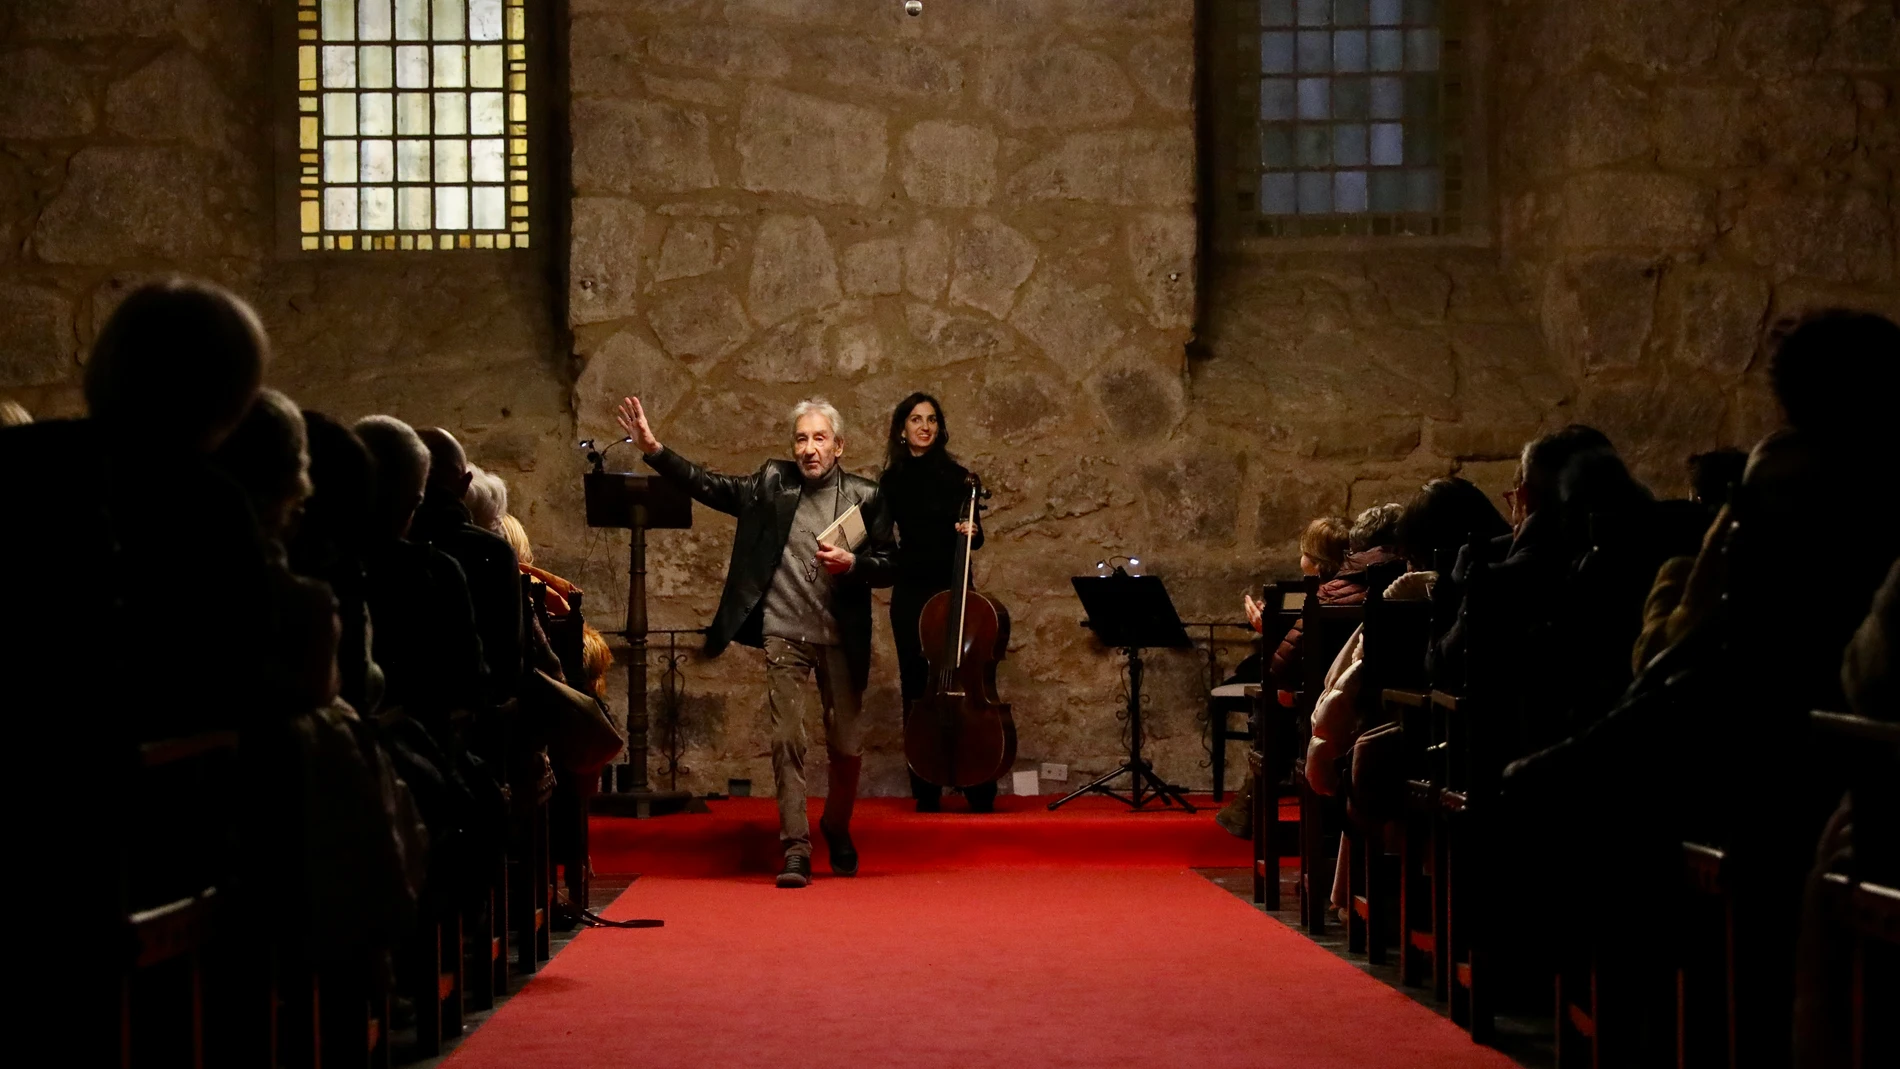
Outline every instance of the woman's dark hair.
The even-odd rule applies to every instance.
[[[1438,554],[1454,554],[1465,545],[1510,534],[1510,526],[1486,494],[1469,481],[1456,477],[1433,479],[1423,486],[1406,505],[1397,526],[1395,541],[1399,553],[1417,569],[1431,568]]]
[[[947,447],[951,438],[943,405],[933,396],[923,392],[914,392],[898,403],[892,415],[887,441],[887,456],[886,471],[898,470],[914,459],[935,461],[949,458]],[[905,437],[906,420],[916,406],[924,403],[931,405],[939,420],[938,433],[928,450],[919,458],[912,458]]]

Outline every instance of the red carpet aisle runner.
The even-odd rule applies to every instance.
[[[875,798],[858,801],[851,832],[861,854],[880,871],[912,871],[1005,864],[1118,864],[1184,867],[1248,867],[1251,847],[1220,829],[1211,819],[1215,808],[1208,796],[1192,796],[1200,811],[1192,815],[1154,805],[1134,813],[1118,802],[1097,796],[1080,799],[1053,813],[1045,809],[1051,798],[1004,796],[997,799],[998,813],[978,815],[965,812],[961,798],[945,799],[946,813],[918,815],[909,799]],[[688,876],[710,876],[776,872],[781,860],[774,800],[755,797],[710,802],[711,813],[681,815],[649,820],[595,816],[590,823],[590,849],[595,872]],[[820,798],[810,804],[819,869],[824,869],[824,845],[815,828],[824,804]],[[1282,818],[1297,820],[1297,807],[1290,804]]]
[[[1474,1045],[1455,1026],[1189,871],[1159,867],[1004,867],[928,872],[890,872],[867,852],[865,873],[853,880],[821,876],[808,890],[780,891],[763,877],[644,877],[613,905],[608,917],[663,917],[664,929],[586,931],[447,1060],[450,1069],[628,1069],[804,1069],[969,1069],[980,1066],[1224,1069],[1512,1069],[1503,1055]]]

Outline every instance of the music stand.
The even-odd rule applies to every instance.
[[[1101,793],[1117,799],[1137,810],[1158,797],[1166,805],[1178,804],[1189,813],[1197,808],[1186,800],[1181,789],[1162,781],[1142,754],[1143,739],[1140,700],[1143,669],[1141,651],[1145,648],[1187,648],[1193,645],[1159,576],[1130,576],[1119,566],[1111,576],[1072,577],[1072,583],[1089,616],[1086,623],[1106,646],[1123,648],[1128,659],[1129,679],[1127,714],[1129,725],[1129,756],[1125,763],[1047,806],[1052,811],[1086,793]],[[1130,778],[1130,789],[1125,795],[1107,786],[1108,782],[1126,773]]]

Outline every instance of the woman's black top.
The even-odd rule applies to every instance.
[[[938,589],[949,588],[956,540],[962,537],[955,529],[970,494],[965,481],[968,471],[942,452],[914,458],[884,472],[880,481],[881,495],[898,530],[897,560],[900,584]],[[980,518],[972,547],[981,547],[984,538]]]

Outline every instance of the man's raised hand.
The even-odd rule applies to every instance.
[[[652,432],[640,400],[632,396],[624,398],[617,412],[617,421],[623,430],[641,450],[643,454],[650,455],[660,452],[664,448]]]

